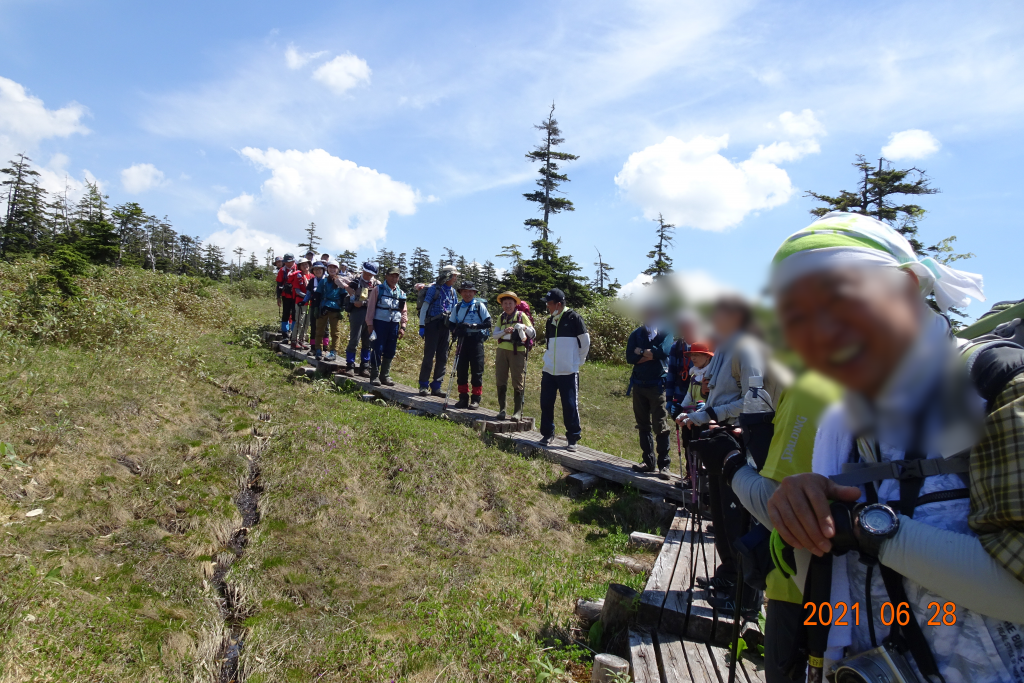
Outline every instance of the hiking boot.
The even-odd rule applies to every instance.
[[[577,445],[574,443],[569,442],[566,446],[566,450],[570,452],[576,452],[577,450]]]
[[[342,373],[345,377],[355,377],[355,370],[353,365],[349,364]],[[332,355],[334,355],[332,351]]]
[[[639,464],[634,464],[631,469],[635,472],[643,474],[648,474],[654,472],[657,468],[652,464],[645,461]]]
[[[469,394],[461,393],[458,402],[452,408],[459,409],[467,409],[469,406]]]
[[[696,577],[696,583],[699,588],[716,592],[729,593],[735,591],[735,582],[731,580],[719,577]]]
[[[370,369],[366,366],[360,366],[356,372],[356,375],[363,377],[371,377],[371,373]]]
[[[431,396],[442,398],[446,398],[446,393],[438,389],[433,389],[429,392]]]
[[[499,409],[496,419],[501,420],[506,420],[506,408],[507,386],[497,387],[497,397]]]
[[[541,447],[549,447],[553,444],[554,436],[542,436],[538,443]]]
[[[512,421],[517,422],[521,421],[523,417],[522,415],[524,399],[524,393],[513,389],[513,413],[511,417]]]
[[[763,601],[763,595],[761,591],[755,590],[749,587],[745,587],[744,594],[741,606],[741,615],[750,617],[759,613],[761,609]],[[717,595],[708,597],[707,601],[710,606],[729,615],[735,613],[735,597],[732,593],[728,595]]]
[[[334,362],[338,359],[336,353],[332,351],[328,353],[325,359],[326,362]]]
[[[471,399],[469,407],[472,411],[480,408],[481,401],[482,397],[480,394],[474,394]]]
[[[370,383],[373,386],[378,387],[382,385],[382,381],[377,377],[372,377]]]
[[[382,361],[380,371],[380,382],[387,386],[394,386],[395,382],[390,378],[390,369],[393,358],[384,358]]]
[[[670,481],[670,467],[667,465],[658,468],[657,474],[658,478],[666,481]]]
[[[425,387],[421,387],[418,392],[419,397],[425,397],[429,395],[429,390]]]

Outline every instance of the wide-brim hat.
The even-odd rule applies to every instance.
[[[477,287],[473,282],[469,281],[463,281],[458,288],[459,293],[464,290],[468,290],[476,292],[479,291]]]
[[[295,260],[294,255],[289,253],[286,253],[283,258],[284,262],[288,263],[290,262],[294,262]]]
[[[683,353],[683,355],[703,354],[713,358],[714,353],[710,350],[707,344],[696,342],[690,345],[690,350]]]
[[[440,269],[440,274],[446,278],[449,278],[453,275],[458,275],[459,271],[457,270],[456,266],[452,265],[445,265]]]
[[[310,260],[304,257],[302,258],[301,258],[297,261],[297,265],[308,264],[310,263]]]
[[[326,269],[326,267],[323,261],[319,260],[314,262],[311,265],[311,270],[317,268]]]
[[[369,273],[373,275],[377,275],[378,271],[377,266],[368,262],[364,262],[362,265],[362,270]]]
[[[507,291],[498,295],[496,299],[499,303],[506,298],[512,298],[515,302],[518,307],[521,301],[519,297],[515,293],[511,291]]]

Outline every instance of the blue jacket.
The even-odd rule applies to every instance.
[[[343,308],[347,292],[343,286],[335,285],[329,278],[325,277],[323,283],[323,297],[321,305],[322,308],[340,311]]]
[[[490,335],[492,323],[490,315],[483,300],[476,298],[469,303],[460,300],[453,309],[449,319],[452,327],[458,324],[477,327],[467,330],[467,335],[481,335],[486,338]]]
[[[649,334],[645,326],[640,326],[631,333],[626,345],[626,361],[633,366],[630,383],[634,386],[661,386],[668,371],[668,358],[672,343],[672,336],[663,330],[659,330],[653,339],[648,339]],[[652,350],[653,360],[643,363],[636,363],[642,357],[634,352],[638,348],[645,350]]]
[[[454,287],[447,285],[439,285],[435,283],[429,286],[424,298],[424,304],[419,311],[419,325],[423,327],[428,319],[437,319],[452,310],[457,299]]]

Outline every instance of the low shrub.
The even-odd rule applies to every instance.
[[[244,299],[274,298],[276,294],[276,281],[269,279],[261,279],[248,278],[242,280],[225,284],[221,288],[226,294]]]

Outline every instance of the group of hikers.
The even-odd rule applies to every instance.
[[[807,369],[795,380],[760,338],[753,308],[738,296],[723,297],[714,304],[707,321],[692,313],[673,312],[650,296],[624,349],[641,462],[633,467],[639,475],[674,480],[693,513],[709,515],[719,563],[712,575],[696,579],[712,607],[752,616],[765,605],[765,676],[768,683],[810,681],[1024,682],[1024,303],[993,313],[957,333],[946,312],[983,297],[981,277],[916,254],[908,241],[889,225],[860,214],[832,212],[786,239],[772,259],[770,285],[785,342]],[[330,260],[312,263],[313,277],[296,276],[287,256],[277,280],[286,284],[281,325],[293,319],[292,340],[301,345],[308,315],[294,308],[300,302],[320,307],[312,343],[319,356],[329,324],[334,355],[340,310],[351,312],[347,368],[389,384],[388,369],[408,316],[394,269],[381,284],[371,263],[352,276]],[[450,265],[422,293],[418,321],[425,346],[419,393],[440,395],[451,334],[461,341],[457,366],[461,408],[480,405],[484,344],[495,324],[471,282],[456,287],[458,273]],[[574,451],[581,436],[578,409],[579,373],[591,343],[580,313],[566,308],[564,294],[555,288],[543,298],[548,311],[541,395],[541,444],[553,445],[555,398],[561,393],[567,448]],[[499,405],[505,418],[508,382],[513,386],[512,419],[521,417],[527,350],[537,336],[528,310],[513,292],[500,294],[496,364]],[[670,474],[674,431],[682,476]],[[359,370],[354,369],[360,335],[364,343]]]
[[[400,269],[389,268],[383,282],[378,281],[378,266],[365,261],[357,274],[328,255],[308,253],[301,259],[289,253],[275,260],[278,303],[281,311],[281,333],[287,335],[293,349],[311,350],[315,360],[338,361],[339,327],[343,312],[349,313],[349,336],[343,375],[368,377],[373,385],[392,386],[391,365],[408,323],[408,294],[399,286]],[[419,378],[419,394],[448,398],[442,389],[452,345],[456,346],[454,369],[459,397],[453,408],[478,410],[482,399],[486,341],[495,338],[495,380],[500,420],[522,421],[528,356],[537,338],[529,304],[510,290],[495,297],[502,310],[495,321],[472,281],[457,282],[460,274],[454,265],[444,265],[434,284],[416,283],[419,332],[425,343]],[[574,451],[581,432],[577,401],[579,367],[585,362],[591,341],[581,315],[566,307],[565,293],[554,287],[542,298],[549,314],[545,329],[547,342],[541,384],[541,431],[547,446],[555,439],[554,408],[560,394],[568,449]],[[508,405],[508,387],[512,386],[512,404]]]

